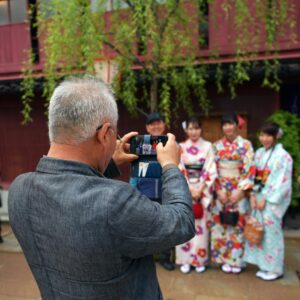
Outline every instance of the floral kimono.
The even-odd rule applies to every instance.
[[[218,141],[214,144],[215,158],[217,166],[218,176],[215,183],[215,188],[217,192],[223,190],[229,198],[234,191],[240,190],[245,191],[250,189],[253,185],[255,173],[255,167],[253,164],[254,154],[251,142],[239,136],[232,142],[224,138]],[[236,226],[226,225],[221,224],[220,213],[224,207],[222,203],[217,198],[214,204],[212,213],[213,215],[211,233],[212,237],[211,244],[211,250],[212,262],[219,264],[228,264],[234,267],[243,267],[244,241],[243,233],[245,221],[245,217],[249,206],[247,198],[243,198],[238,203],[230,205],[230,209],[238,212],[238,221]]]
[[[209,261],[208,257],[209,231],[211,219],[210,205],[213,197],[213,184],[217,175],[216,170],[216,166],[214,160],[214,155],[211,143],[204,140],[201,137],[195,144],[190,139],[180,144],[181,150],[181,162],[179,167],[186,178],[189,185],[196,188],[205,182],[205,187],[202,194],[201,201],[203,208],[203,215],[201,219],[195,219],[196,234],[194,238],[187,242],[176,247],[176,263],[180,265],[187,264],[197,267],[206,265]],[[188,167],[197,165],[200,167],[198,171],[198,176],[194,176],[193,177]]]
[[[284,262],[284,241],[282,229],[282,219],[291,201],[292,175],[292,159],[288,153],[284,150],[281,144],[278,144],[272,148],[267,150],[263,147],[257,150],[255,157],[255,163],[257,170],[257,177],[262,183],[261,188],[256,190],[255,194],[258,202],[262,198],[266,199],[266,206],[262,212],[257,212],[257,219],[262,222],[264,226],[264,236],[261,245],[256,246],[246,241],[246,247],[244,261],[258,266],[261,270],[279,274],[283,274]]]

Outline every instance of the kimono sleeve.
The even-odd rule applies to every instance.
[[[244,145],[238,151],[242,153],[243,154],[241,176],[238,186],[238,189],[245,191],[253,187],[255,175],[255,169],[256,171],[254,160],[254,153],[253,148],[250,142],[246,141]]]
[[[181,173],[185,178],[188,185],[188,187],[189,185],[190,187],[189,182],[187,174],[187,169],[186,171],[185,165],[183,160],[183,156],[185,149],[184,151],[184,146],[180,144],[179,145],[179,146],[181,153],[180,163],[179,163],[178,167]]]
[[[270,168],[271,172],[262,191],[262,194],[266,201],[273,204],[281,204],[281,202],[288,197],[290,197],[292,185],[292,163],[293,165],[292,158],[287,154],[283,155],[279,155],[273,162]]]
[[[215,157],[213,149],[211,145],[210,145],[205,162],[203,169],[202,176],[201,176],[207,187],[210,189],[214,183],[217,176],[217,170],[215,161]]]
[[[216,166],[216,177],[214,187],[216,191],[218,191],[222,190],[222,186],[219,178],[220,178],[218,166],[218,163],[220,159],[218,152],[217,142],[212,145],[212,149],[214,154],[214,159]]]

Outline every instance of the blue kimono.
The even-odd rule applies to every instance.
[[[255,157],[256,172],[263,184],[260,191],[255,192],[258,203],[263,197],[266,201],[266,206],[262,212],[256,211],[257,219],[263,223],[264,229],[264,236],[261,245],[256,246],[247,241],[245,250],[244,261],[258,266],[261,270],[279,274],[283,274],[284,268],[284,240],[282,228],[282,219],[291,201],[292,181],[292,166],[293,162],[291,157],[283,148],[281,144],[278,144],[272,148],[267,150],[263,147],[257,150]]]

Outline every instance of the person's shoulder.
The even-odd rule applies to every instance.
[[[212,147],[213,144],[209,141],[202,138],[201,140],[204,145],[208,147]]]
[[[212,143],[212,145],[214,149],[218,149],[224,147],[223,142],[223,138],[219,139],[216,141]]]
[[[186,147],[189,143],[189,139],[187,139],[179,143],[179,146],[183,148]]]
[[[237,140],[244,143],[251,144],[252,144],[251,141],[246,138],[241,136],[242,135],[238,135]]]
[[[20,215],[20,214],[24,214],[24,213],[28,208],[26,199],[27,199],[26,195],[31,187],[32,185],[32,178],[35,174],[36,173],[33,172],[29,173],[25,173],[18,176],[17,176],[11,184],[9,188],[8,199],[8,209],[10,221],[12,222],[18,219]]]
[[[19,175],[15,178],[11,184],[9,189],[10,191],[18,187],[22,187],[22,185],[24,185],[28,186],[29,181],[32,176],[34,176],[35,172],[27,172],[29,173],[24,173]]]
[[[239,143],[243,145],[244,147],[249,148],[253,148],[251,141],[243,137],[239,136],[238,139]]]
[[[93,203],[94,211],[96,215],[101,211],[108,210],[109,214],[115,215],[119,213],[129,202],[133,201],[136,197],[137,189],[126,182],[114,179],[103,177],[92,177],[90,178],[86,178],[85,187],[89,191],[87,191],[90,203]]]
[[[279,143],[279,144],[276,145],[275,150],[277,155],[276,155],[279,160],[283,159],[284,161],[288,161],[293,162],[293,160],[291,156],[287,151],[288,150],[284,149],[283,145]]]
[[[264,147],[259,147],[255,152],[256,154],[260,154],[264,152],[264,150],[265,152]]]

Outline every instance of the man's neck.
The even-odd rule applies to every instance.
[[[91,156],[87,151],[87,145],[75,145],[67,144],[51,143],[51,145],[47,155],[49,157],[61,159],[66,160],[70,160],[79,162],[87,164],[97,169],[98,167]]]

